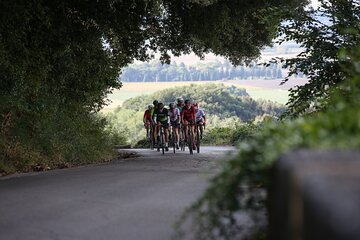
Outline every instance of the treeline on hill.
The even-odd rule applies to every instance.
[[[176,81],[203,81],[243,79],[264,79],[268,80],[275,79],[279,79],[283,77],[283,71],[281,64],[276,63],[270,64],[267,66],[257,64],[254,62],[248,66],[234,66],[228,61],[221,62],[219,61],[207,63],[199,63],[194,66],[187,66],[183,63],[172,62],[171,64],[162,64],[158,61],[154,61],[150,63],[139,63],[131,65],[123,70],[123,71],[119,78],[123,81],[128,82],[153,82]]]
[[[143,114],[147,106],[152,103],[155,99],[167,105],[171,102],[174,102],[179,96],[199,103],[200,107],[204,109],[207,115],[207,130],[204,137],[204,141],[208,143],[219,144],[228,144],[233,143],[232,135],[236,139],[236,132],[242,131],[242,125],[253,123],[255,119],[259,119],[265,116],[279,117],[285,109],[283,105],[265,100],[255,100],[250,97],[245,89],[240,89],[234,86],[227,86],[220,84],[209,83],[200,85],[192,84],[186,87],[179,87],[162,90],[150,95],[145,95],[132,98],[126,101],[112,113],[108,115],[110,123],[110,130],[113,134],[120,133],[117,135],[126,135],[129,140],[133,144],[145,137],[142,120]],[[229,134],[225,138],[223,133],[231,133],[231,137]]]

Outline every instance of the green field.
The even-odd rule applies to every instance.
[[[280,103],[285,104],[288,100],[288,92],[287,90],[275,89],[270,89],[260,88],[258,89],[246,89],[250,96],[255,99],[262,99],[269,100]]]
[[[210,83],[208,82],[140,82],[142,83],[134,82],[125,82],[120,90],[114,90],[113,93],[108,95],[108,98],[112,101],[109,105],[105,107],[103,111],[110,111],[121,105],[125,100],[141,95],[145,94],[149,94],[165,89],[175,87],[186,87],[192,84],[199,84]],[[283,89],[275,88],[262,87],[258,84],[254,85],[246,84],[220,82],[218,83],[223,83],[226,85],[234,85],[240,88],[244,88],[249,94],[252,98],[257,99],[262,99],[269,100],[284,104],[288,101],[288,91]]]

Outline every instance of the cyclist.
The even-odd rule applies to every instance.
[[[176,107],[175,103],[170,103],[169,106],[169,113],[171,126],[173,127],[174,135],[174,142],[176,149],[179,149],[179,137],[180,119],[180,112],[178,108]]]
[[[157,109],[154,112],[153,120],[156,127],[156,135],[157,137],[162,127],[164,128],[165,138],[165,150],[168,151],[169,151],[168,145],[169,141],[169,129],[170,119],[168,109],[164,108],[164,104],[162,103],[158,103]],[[157,138],[155,138],[155,145],[157,145]]]
[[[151,111],[151,116],[153,119],[153,115],[158,106],[158,102],[159,104],[158,100],[154,100],[153,103],[153,107]]]
[[[184,106],[184,102],[183,98],[178,98],[177,101],[177,105],[176,105],[180,112],[181,114],[182,109]]]
[[[157,108],[158,104],[158,100],[154,100],[153,103],[153,107],[151,111],[150,110],[151,116],[152,121],[153,119],[154,113]],[[154,143],[156,142],[155,139],[157,139],[157,135],[156,131],[153,131],[153,135]],[[155,128],[154,123],[153,126],[151,126]],[[151,122],[153,123],[153,121]]]
[[[199,107],[198,103],[194,103],[193,105],[195,109],[196,124],[199,125],[200,133],[200,139],[202,139],[203,131],[204,127],[206,123],[206,116],[204,110]]]
[[[152,127],[152,123],[151,110],[153,109],[153,105],[148,105],[147,110],[145,110],[143,118],[144,125],[146,130],[146,137],[149,138],[150,138],[149,132],[151,125]]]
[[[195,113],[195,109],[192,105],[190,100],[185,100],[185,105],[182,110],[181,115],[181,121],[184,127],[185,135],[185,141],[187,141],[188,137],[188,133],[187,129],[190,125],[191,128],[192,134],[192,139],[193,147],[194,151],[196,149],[195,142]]]

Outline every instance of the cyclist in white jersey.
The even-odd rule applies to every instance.
[[[169,106],[170,110],[169,108],[170,121],[171,125],[173,128],[174,133],[175,137],[174,141],[176,146],[176,149],[179,149],[179,137],[180,119],[180,110],[176,107],[175,103],[170,103]]]
[[[195,109],[195,112],[196,124],[199,125],[200,133],[200,137],[202,140],[202,136],[204,128],[204,127],[206,124],[206,115],[203,109],[199,108],[199,107],[198,103],[194,103],[193,105]]]

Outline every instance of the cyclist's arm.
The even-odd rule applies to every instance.
[[[204,111],[203,110],[203,115],[204,123],[206,123],[206,115]]]
[[[180,117],[181,115],[181,123],[184,124],[184,115],[182,110]]]
[[[153,115],[153,121],[156,126],[157,123],[157,115],[155,112]]]
[[[181,115],[179,110],[178,108],[176,112],[177,116],[177,122],[180,123],[181,119]]]
[[[147,116],[146,112],[146,110],[143,117],[143,122],[146,123],[146,114]]]

